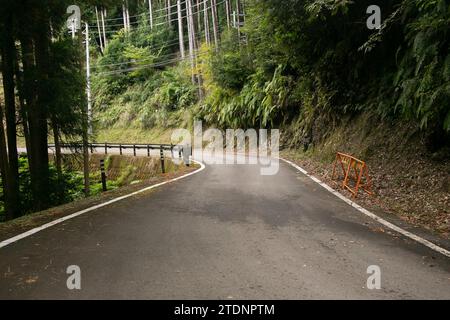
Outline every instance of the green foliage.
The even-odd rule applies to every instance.
[[[93,80],[94,107],[97,115],[96,119],[100,127],[130,127],[147,129],[156,126],[172,126],[172,113],[187,108],[197,102],[196,90],[191,83],[190,76],[186,74],[184,65],[172,67],[170,62],[177,62],[177,36],[172,29],[164,25],[151,29],[145,16],[139,22],[138,26],[127,34],[122,30],[117,33],[109,43],[103,56],[97,60]]]
[[[380,31],[369,31],[365,26],[366,8],[373,3],[369,1],[323,0],[280,0],[269,0],[262,2],[250,0],[246,31],[250,35],[249,46],[253,49],[252,60],[256,62],[255,73],[272,74],[276,79],[278,70],[275,66],[283,65],[283,74],[293,85],[280,84],[283,80],[275,86],[287,88],[279,95],[288,97],[287,101],[299,105],[289,107],[287,115],[301,118],[306,133],[316,118],[321,117],[333,122],[347,114],[355,114],[363,111],[374,112],[383,117],[402,117],[407,120],[415,120],[423,130],[431,133],[442,129],[450,131],[449,43],[450,5],[446,0],[417,0],[411,1],[393,0],[383,2],[382,9],[384,23]],[[268,112],[267,104],[274,106],[276,110],[283,111],[268,95],[257,104],[261,114],[268,113],[271,118],[280,120],[279,113]],[[267,89],[261,90],[261,86],[252,86],[253,98],[258,97],[263,92],[267,95]],[[248,80],[240,94],[248,94],[248,85],[254,82],[254,76],[247,76]],[[246,106],[251,111],[253,107],[251,98]],[[234,112],[236,107],[220,108]]]
[[[273,126],[275,121],[281,114],[287,110],[291,103],[291,94],[293,87],[293,83],[292,78],[283,74],[284,66],[279,66],[270,80],[266,81],[262,72],[257,72],[250,77],[238,94],[226,87],[215,86],[209,94],[201,108],[201,115],[207,122],[216,124],[223,127],[244,128],[262,128]],[[231,78],[232,73],[223,76]]]
[[[94,72],[92,84],[94,94],[98,105],[106,103],[115,96],[122,93],[130,86],[137,83],[141,83],[153,75],[159,70],[162,63],[167,60],[175,57],[173,47],[169,45],[176,39],[172,30],[166,27],[162,26],[152,29],[147,24],[146,19],[142,19],[138,27],[128,34],[123,30],[118,31],[109,42],[107,47],[103,56],[99,58],[93,68]]]
[[[52,200],[51,206],[56,206],[71,202],[84,196],[83,190],[84,186],[82,173],[64,170],[60,181],[55,167],[51,164],[50,169],[50,180],[51,182],[49,187],[50,197]],[[24,214],[34,212],[35,207],[32,195],[30,171],[28,161],[26,157],[21,156],[19,159],[19,170],[20,192],[20,197],[22,212]],[[3,190],[0,186],[0,222],[2,218],[3,213],[4,215]]]
[[[400,67],[395,80],[395,85],[401,88],[400,94],[396,106],[406,114],[418,118],[421,128],[426,128],[431,125],[440,124],[450,132],[450,124],[448,120],[450,116],[450,70],[449,63],[450,59],[449,48],[450,5],[443,0],[430,1],[416,0],[414,9],[419,10],[411,16],[406,28],[406,39],[408,46],[400,63]],[[409,2],[409,6],[414,5]]]
[[[248,0],[246,4],[246,26],[241,30],[246,37],[246,43],[239,43],[236,30],[232,29],[223,33],[219,51],[203,46],[198,68],[203,78],[204,99],[199,100],[190,79],[189,66],[183,62],[177,67],[146,68],[122,75],[106,76],[97,79],[97,103],[105,116],[100,121],[103,126],[130,123],[140,128],[169,127],[176,123],[180,110],[191,109],[194,118],[203,119],[211,125],[226,127],[278,127],[288,122],[296,121],[304,138],[309,139],[318,123],[328,131],[343,118],[365,112],[377,115],[381,118],[415,122],[427,135],[443,130],[450,132],[450,67],[449,44],[450,6],[447,0],[387,0],[382,3],[383,25],[379,31],[370,31],[366,26],[366,8],[374,3],[370,0],[351,1],[347,0]],[[131,66],[140,67],[133,60],[147,60],[157,64],[164,55],[153,47],[172,53],[166,40],[177,38],[168,30],[147,31],[146,22],[141,21],[144,32],[135,29],[128,37],[119,33],[111,43],[105,55],[97,64],[107,72],[107,64],[129,62]]]
[[[248,57],[239,48],[237,38],[230,34],[227,34],[226,38],[222,40],[221,51],[213,54],[210,54],[209,65],[213,80],[224,88],[235,91],[235,92],[241,90],[246,82],[247,78],[252,74],[250,63],[244,58]]]
[[[186,75],[183,66],[168,68],[163,71],[159,71],[145,81],[131,85],[124,92],[113,99],[109,100],[108,105],[101,108],[97,116],[98,124],[101,127],[131,127],[147,129],[155,126],[162,127],[168,127],[176,125],[177,112],[181,112],[196,103],[197,97],[196,89],[192,84],[189,76]],[[174,117],[174,121],[170,120]]]
[[[51,117],[51,121],[57,123],[60,130],[60,134],[67,139],[75,140],[82,135],[82,121],[83,109],[86,104],[85,90],[83,89],[86,85],[84,73],[80,73],[80,62],[77,50],[73,46],[72,40],[66,39],[62,39],[52,43],[52,61],[48,85],[51,89],[51,96],[48,106]]]

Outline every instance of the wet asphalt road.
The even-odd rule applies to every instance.
[[[450,299],[450,259],[440,255],[421,245],[390,232],[352,208],[288,165],[283,163],[276,176],[261,176],[258,166],[209,166],[202,172],[144,195],[134,197],[70,220],[0,249],[0,299],[291,299]],[[74,264],[81,268],[81,290],[69,291],[66,285],[66,268]],[[366,289],[367,269],[371,264],[381,267],[381,290]]]

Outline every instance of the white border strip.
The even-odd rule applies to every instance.
[[[381,218],[352,201],[337,191],[310,174],[305,170],[294,163],[286,159],[280,158],[283,161],[289,164],[330,192],[345,202],[365,215],[371,218],[381,224],[425,246],[445,256],[450,258],[450,251],[447,250],[427,240],[420,237],[397,226]]]
[[[150,190],[155,189],[167,184],[175,182],[193,175],[199,173],[205,169],[205,165],[202,163],[192,160],[201,166],[201,168],[195,171],[171,180],[166,181],[137,191],[111,200],[106,202],[86,209],[50,222],[39,227],[35,228],[9,239],[0,242],[0,249],[20,240],[30,236],[51,227],[84,214],[115,203],[134,196],[145,192]]]

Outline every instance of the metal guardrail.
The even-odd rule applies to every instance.
[[[179,145],[165,144],[141,144],[119,143],[89,143],[88,146],[91,152],[94,153],[94,150],[103,149],[105,154],[108,154],[108,150],[113,149],[118,149],[121,156],[124,150],[128,150],[132,149],[135,157],[137,154],[137,150],[146,150],[149,157],[152,150],[171,151],[172,155],[176,152],[178,152],[180,157],[183,152],[183,146]],[[79,143],[75,143],[71,144],[60,144],[61,148],[66,149],[79,149],[83,148],[83,144]],[[55,144],[49,144],[48,147],[51,148],[55,148]]]

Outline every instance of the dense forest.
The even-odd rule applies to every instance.
[[[345,118],[369,112],[378,121],[414,124],[432,151],[449,148],[450,134],[450,2],[445,0],[388,0],[378,2],[382,16],[380,29],[367,29],[367,7],[378,3],[367,0],[182,0],[139,0],[79,1],[83,24],[73,37],[67,26],[69,0],[51,1],[5,0],[0,9],[0,26],[2,89],[0,93],[0,162],[3,206],[8,220],[28,212],[41,210],[66,201],[69,176],[62,167],[58,145],[63,142],[84,142],[96,140],[98,131],[113,128],[136,128],[141,129],[189,127],[194,119],[201,119],[210,126],[225,128],[290,128],[288,145],[309,149]],[[90,75],[93,131],[89,130],[89,118],[86,71],[89,67]],[[56,144],[56,160],[49,162],[48,151],[49,139]],[[20,157],[17,151],[18,137],[26,142],[27,155]],[[85,47],[86,27],[89,33],[89,65],[86,65]],[[85,192],[90,184],[85,181]]]

